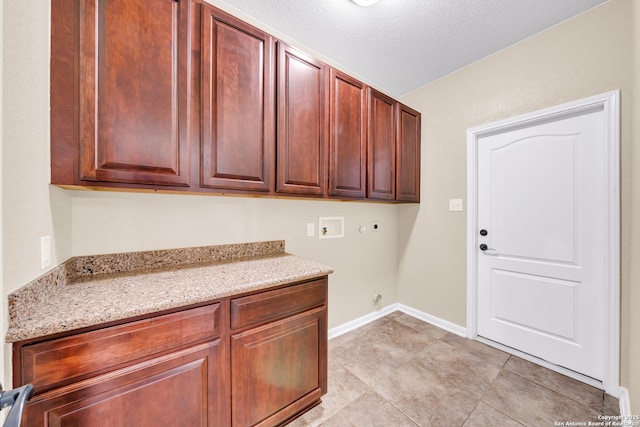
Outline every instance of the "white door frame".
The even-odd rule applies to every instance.
[[[526,114],[512,118],[471,128],[467,132],[467,314],[467,338],[478,339],[477,329],[478,317],[477,272],[478,240],[477,207],[478,140],[484,136],[538,123],[547,120],[573,113],[596,108],[602,108],[604,112],[604,128],[607,157],[606,164],[608,210],[607,215],[607,247],[602,249],[608,258],[606,293],[604,313],[607,324],[605,328],[606,340],[604,375],[601,385],[605,392],[615,397],[619,397],[620,309],[620,187],[619,183],[620,177],[620,109],[619,104],[620,90],[610,92]],[[569,370],[531,357],[526,357],[549,368],[583,381],[593,383],[588,378]],[[517,351],[511,351],[515,354],[524,355]],[[501,346],[509,352],[509,348]]]

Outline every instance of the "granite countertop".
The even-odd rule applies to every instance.
[[[322,264],[285,253],[283,241],[143,252],[74,258],[9,295],[9,326],[5,341],[10,342],[21,341],[207,301],[247,292],[265,289],[285,283],[315,278],[332,273],[332,269]]]

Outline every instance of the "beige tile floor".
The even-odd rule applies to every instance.
[[[415,426],[455,427],[552,426],[569,421],[597,421],[600,414],[614,415],[619,413],[618,400],[592,387],[476,341],[465,339],[400,312],[395,312],[329,342],[329,391],[323,398],[323,402],[291,423],[288,427],[309,426],[382,426],[386,427]]]

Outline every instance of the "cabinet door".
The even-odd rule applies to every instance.
[[[396,143],[395,120],[395,109],[396,101],[389,97],[372,89],[369,89],[368,141],[368,176],[367,197],[372,199],[395,200],[396,185],[395,166]]]
[[[326,195],[326,188],[328,136],[328,67],[323,63],[300,52],[278,41],[277,87],[278,99],[277,155],[278,160],[277,183],[277,191],[281,193],[303,194],[321,196]]]
[[[350,198],[364,198],[366,193],[366,88],[364,84],[339,71],[331,69],[330,84],[330,150],[329,195]]]
[[[134,427],[217,426],[226,424],[226,410],[217,373],[225,367],[218,354],[218,342],[202,344],[117,371],[59,389],[34,397],[25,407],[22,425],[28,427],[75,427],[82,426],[103,427],[121,426]]]
[[[396,154],[397,158],[396,183],[396,200],[408,202],[420,202],[420,166],[421,160],[420,156],[421,136],[421,114],[418,112],[402,104],[398,104],[397,115],[397,150]]]
[[[251,329],[231,337],[232,364],[232,418],[234,426],[277,425],[318,402],[321,396],[326,390],[327,336],[326,321],[326,306],[257,328]]]
[[[79,5],[80,16],[78,45],[79,49],[79,134],[80,180],[183,186],[188,186],[189,149],[188,144],[189,100],[190,6],[190,1],[164,0],[80,0]]]
[[[275,164],[275,118],[274,114],[273,73],[274,61],[273,40],[271,36],[235,18],[209,6],[202,6],[202,98],[201,115],[202,131],[201,186],[212,188],[263,191],[272,191],[274,186]]]

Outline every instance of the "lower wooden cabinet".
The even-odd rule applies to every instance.
[[[323,278],[283,288],[232,299],[230,324],[232,328],[231,347],[232,426],[269,426],[278,425],[320,402],[320,398],[327,390],[327,279]]]
[[[303,410],[311,404],[318,403],[326,387],[326,375],[322,374],[322,365],[326,359],[321,355],[326,355],[326,311],[321,308],[294,317],[256,328],[231,336],[232,362],[232,388],[234,395],[232,403],[233,426],[262,425],[277,425]]]
[[[107,374],[52,391],[36,397],[26,406],[22,426],[53,426],[68,427],[93,426],[167,427],[184,426],[209,426],[224,425],[218,377],[219,365],[219,342],[202,344]]]
[[[54,338],[14,343],[14,388],[30,382],[35,385],[35,395],[25,407],[22,427],[54,427],[107,426],[111,427],[206,426],[273,426],[281,424],[318,403],[327,389],[327,277],[268,290],[229,297],[206,305],[111,326]]]

